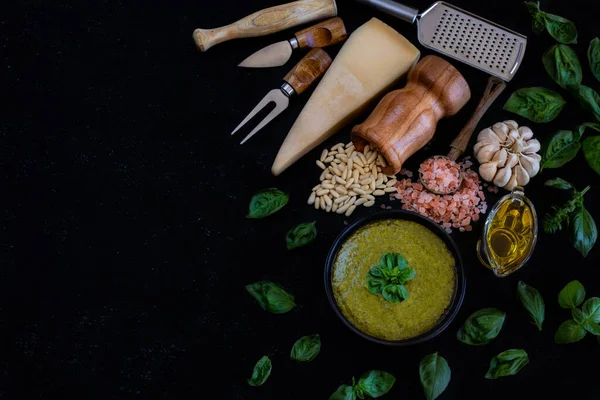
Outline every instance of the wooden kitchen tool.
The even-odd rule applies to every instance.
[[[387,174],[395,174],[399,172],[404,162],[432,138],[439,120],[456,114],[467,102],[471,95],[469,86],[458,70],[442,58],[430,55],[425,57],[409,72],[407,84],[404,88],[390,92],[384,97],[366,120],[352,129],[352,140],[357,150],[362,151],[367,144],[372,148],[377,148],[387,160],[387,166],[382,171]]]
[[[230,135],[234,134],[270,102],[275,102],[276,106],[239,144],[243,144],[278,115],[287,108],[289,101],[289,97],[294,94],[300,94],[306,90],[309,86],[325,73],[333,61],[328,54],[320,48],[313,49],[283,78],[284,82],[280,88],[271,90],[233,131]]]
[[[347,38],[347,31],[341,18],[335,17],[304,29],[298,32],[290,39],[275,43],[265,47],[252,54],[239,64],[240,67],[255,68],[259,68],[274,67],[284,65],[290,58],[293,50],[300,48],[309,48],[326,47],[341,42]]]
[[[193,33],[193,37],[198,48],[203,52],[215,45],[225,41],[240,38],[263,36],[284,30],[291,27],[317,20],[337,16],[337,8],[335,0],[299,0],[293,2],[276,6],[258,11],[238,21],[224,27],[209,29],[196,29]]]

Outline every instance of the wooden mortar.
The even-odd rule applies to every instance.
[[[442,58],[430,55],[423,58],[409,73],[407,84],[404,88],[390,92],[384,97],[366,120],[352,129],[351,136],[356,149],[362,151],[367,144],[379,150],[386,159],[388,166],[382,169],[385,174],[397,174],[406,160],[433,138],[438,120],[454,115],[470,100],[470,89],[465,79],[456,68]]]

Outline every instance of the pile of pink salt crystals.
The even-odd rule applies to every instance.
[[[459,164],[445,157],[431,157],[427,159],[420,165],[419,172],[421,180],[429,190],[438,193],[452,193],[456,191],[461,183],[460,174],[461,168]]]
[[[471,162],[467,161],[460,164],[463,171],[463,180],[461,186],[455,193],[446,195],[437,195],[428,191],[419,182],[412,182],[410,178],[400,180],[396,183],[397,193],[390,194],[390,200],[399,199],[402,203],[401,209],[416,212],[440,224],[449,234],[455,227],[461,232],[472,230],[471,222],[476,222],[487,210],[484,193],[477,172],[470,169]]]

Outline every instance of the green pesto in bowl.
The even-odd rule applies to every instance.
[[[357,229],[341,246],[337,254],[333,265],[332,286],[335,300],[344,316],[357,328],[363,332],[380,339],[391,341],[405,340],[416,337],[433,329],[445,314],[452,302],[456,285],[455,259],[441,238],[424,226],[415,222],[398,219],[391,219],[374,222]],[[416,276],[404,285],[408,292],[408,299],[396,303],[385,300],[383,296],[372,294],[367,287],[367,275],[372,266],[377,265],[382,255],[387,253],[400,253],[406,258],[410,267],[416,270]]]

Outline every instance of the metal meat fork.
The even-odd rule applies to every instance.
[[[280,88],[271,90],[233,131],[230,135],[234,134],[270,102],[276,102],[276,107],[242,140],[240,144],[244,143],[288,107],[289,101],[289,97],[294,94],[300,94],[321,76],[322,76],[331,64],[332,60],[328,54],[323,50],[319,48],[314,48],[283,78],[284,82]]]

